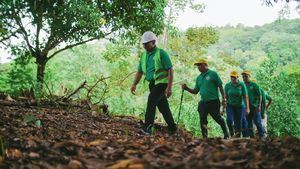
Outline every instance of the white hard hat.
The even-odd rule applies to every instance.
[[[153,32],[149,31],[145,31],[147,32],[143,32],[145,33],[143,34],[141,39],[141,43],[145,43],[155,40],[156,42],[157,38],[156,36]]]

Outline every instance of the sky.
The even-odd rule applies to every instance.
[[[203,2],[206,6],[204,13],[197,13],[190,9],[186,9],[185,11],[180,13],[176,23],[174,24],[181,30],[185,30],[189,27],[198,26],[224,26],[228,24],[235,26],[239,23],[249,26],[262,25],[266,23],[270,23],[278,19],[278,12],[284,7],[285,3],[280,1],[277,3],[273,4],[273,7],[269,7],[265,5],[262,5],[262,0],[201,0],[194,2]],[[295,2],[290,2],[289,5],[291,10],[290,19],[296,18],[300,18],[300,15],[296,12],[295,8],[298,4]]]
[[[284,7],[284,3],[279,0],[280,3],[275,3],[273,7],[268,7],[262,4],[262,0],[195,0],[195,2],[200,2],[205,4],[206,6],[204,13],[197,13],[190,9],[186,9],[185,11],[180,13],[175,24],[180,30],[185,30],[190,27],[197,26],[224,26],[229,24],[234,26],[240,23],[249,26],[261,25],[275,21],[278,17],[278,12]],[[300,16],[295,10],[296,5],[297,7],[297,2],[290,2],[289,5],[291,10],[290,19],[296,18],[300,18]],[[0,48],[0,63],[8,62],[7,56],[10,56],[7,52]]]

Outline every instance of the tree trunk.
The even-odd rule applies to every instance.
[[[38,93],[40,96],[41,92],[42,94],[44,81],[45,71],[46,65],[47,61],[48,61],[46,56],[42,55],[40,55],[36,57],[37,69],[37,77]]]
[[[163,36],[163,48],[165,48],[166,50],[167,46],[168,36],[169,28],[171,24],[171,17],[173,14],[173,0],[169,0],[168,3],[169,9],[169,13],[165,14],[167,15],[166,20],[167,25],[164,27]]]

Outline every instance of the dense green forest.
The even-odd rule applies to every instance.
[[[200,72],[192,65],[196,58],[207,57],[211,69],[216,70],[220,74],[224,84],[229,81],[229,72],[233,70],[241,71],[245,69],[250,70],[260,86],[273,98],[273,102],[268,113],[268,130],[270,136],[300,136],[300,29],[300,19],[288,20],[283,19],[262,26],[248,27],[242,25],[219,27],[208,27],[190,28],[184,32],[173,29],[168,30],[168,38],[167,43],[162,43],[164,37],[160,37],[158,46],[164,48],[170,55],[174,65],[175,75],[172,97],[169,99],[172,112],[177,123],[181,91],[180,83],[186,83],[190,86],[194,86],[196,77]],[[129,88],[133,81],[134,73],[137,69],[137,64],[143,48],[139,45],[133,44],[121,36],[113,41],[104,40],[94,41],[63,51],[49,61],[45,67],[44,92],[36,97],[43,98],[55,98],[72,92],[85,81],[94,90],[83,89],[71,97],[75,100],[91,99],[96,104],[108,104],[110,114],[132,115],[138,117],[143,118],[145,111],[148,89],[147,82],[140,83],[137,90],[137,95],[131,95]],[[31,90],[37,90],[36,78],[37,70],[35,62],[29,54],[16,49],[14,61],[0,65],[0,90],[14,97],[19,96]],[[199,99],[199,95],[193,96],[184,92],[182,111],[179,123],[197,136],[200,136],[199,121],[197,106]],[[221,131],[215,122],[209,122],[209,135],[214,136],[221,136]],[[157,112],[157,122],[163,122],[162,116]]]

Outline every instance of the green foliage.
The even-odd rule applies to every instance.
[[[35,122],[37,120],[35,116],[33,115],[26,115],[23,117],[23,121],[26,123]]]
[[[8,80],[8,72],[10,71],[10,67],[9,63],[3,64],[0,63],[0,91],[3,92],[7,92],[10,88],[10,87],[7,82]]]
[[[13,0],[5,0],[1,1],[0,12],[0,31],[1,41],[8,41],[14,37],[18,38],[21,42],[18,46],[19,49],[24,49],[31,55],[27,55],[36,59],[37,69],[37,78],[39,91],[43,88],[45,70],[47,62],[59,53],[65,50],[90,41],[107,37],[111,38],[120,35],[133,39],[138,35],[147,30],[151,30],[159,33],[163,28],[164,8],[167,3],[163,0],[154,0],[150,1],[140,0],[116,1],[77,0],[67,1],[59,1]],[[8,48],[13,46],[9,43]]]
[[[219,38],[218,32],[213,28],[211,27],[201,27],[197,28],[188,28],[186,32],[186,36],[189,41],[194,45],[196,45],[200,46],[204,48],[207,48],[208,46],[217,42]]]
[[[41,120],[39,120],[33,115],[24,115],[23,117],[23,121],[28,124],[31,123],[32,123],[39,127],[41,126]]]
[[[178,33],[178,36],[171,37],[168,42],[167,49],[171,50],[170,51],[171,56],[175,56],[172,59],[177,62],[178,60],[178,64],[187,66],[188,65],[193,65],[193,62],[194,64],[196,58],[198,58],[203,55],[206,51],[205,51],[208,46],[213,44],[217,41],[219,37],[218,33],[214,28],[208,27],[200,27],[196,28],[189,28],[186,32],[182,33]]]
[[[284,71],[278,71],[279,66],[277,61],[272,58],[268,58],[270,59],[264,61],[260,67],[257,73],[257,77],[259,84],[272,98],[272,104],[268,111],[268,130],[270,135],[275,136],[285,136],[287,135],[300,136],[300,110],[299,112],[300,104],[300,95],[298,91],[299,89],[299,82],[300,74],[294,77]]]
[[[300,51],[299,47],[300,45],[300,34],[279,33],[274,31],[270,31],[272,32],[266,33],[261,37],[260,42],[263,47],[264,52],[271,55],[277,59],[279,64],[284,65],[285,65],[297,58]],[[300,26],[296,29],[300,29]]]
[[[32,59],[29,53],[17,49],[14,51],[16,56],[20,56],[14,60],[12,64],[12,67],[8,73],[7,77],[5,81],[10,86],[5,92],[14,96],[18,96],[19,95],[23,92],[25,92],[29,91],[34,88],[35,84],[35,76],[34,78],[35,72],[35,68],[36,68]]]
[[[1,3],[0,14],[1,12],[1,25],[3,29],[13,31],[18,27],[22,28],[19,22],[26,18],[32,26],[39,26],[37,31],[43,31],[49,35],[49,39],[43,39],[41,42],[37,41],[30,41],[32,46],[40,45],[49,50],[56,46],[54,43],[82,41],[87,37],[96,37],[100,38],[105,37],[106,33],[114,32],[116,31],[121,32],[137,30],[140,33],[151,28],[153,30],[157,32],[161,31],[163,20],[163,9],[166,4],[164,0],[143,1],[145,0],[115,1],[108,2],[100,1],[88,1],[84,0],[68,1],[43,1],[21,0],[14,1],[6,0]],[[40,36],[33,33],[27,31],[27,36]],[[148,20],[154,20],[157,22],[152,22],[150,27]],[[21,33],[25,33],[26,30],[21,30]]]
[[[96,83],[98,79],[109,76],[109,73],[107,69],[104,69],[106,65],[106,60],[102,59],[100,53],[104,51],[98,46],[102,45],[97,43],[92,45],[82,45],[63,52],[61,56],[54,59],[49,62],[47,69],[47,73],[45,78],[45,82],[53,96],[58,96],[65,95],[72,92],[78,87],[85,81],[87,81],[87,85],[90,87]],[[99,102],[99,99],[103,100],[102,94],[105,89],[105,81],[103,82],[99,82],[98,85],[94,87],[93,93],[96,95],[92,98],[98,97],[94,102]],[[82,89],[78,94],[74,95],[75,98],[82,99],[86,99],[87,95],[87,90]]]

